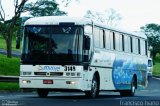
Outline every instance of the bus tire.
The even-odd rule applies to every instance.
[[[48,96],[49,91],[45,89],[37,89],[37,92],[39,97],[44,98]]]
[[[99,86],[98,81],[95,75],[92,80],[91,89],[90,91],[85,91],[85,95],[90,98],[94,98],[98,97],[99,93]]]
[[[131,83],[131,87],[130,90],[124,90],[120,91],[120,95],[123,96],[134,96],[135,95],[136,85],[136,80],[134,76]]]

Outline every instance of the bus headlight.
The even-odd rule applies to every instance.
[[[22,80],[22,83],[26,84],[27,83],[31,83],[31,81],[29,80]]]
[[[74,81],[66,81],[66,84],[76,84],[76,82]]]

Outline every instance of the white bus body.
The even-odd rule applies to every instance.
[[[143,35],[138,35],[134,33],[130,33],[112,28],[99,24],[97,24],[88,19],[81,18],[77,18],[52,16],[47,16],[45,17],[31,18],[25,22],[23,41],[22,58],[20,68],[20,88],[24,89],[26,88],[37,89],[38,93],[40,97],[46,97],[49,91],[55,90],[74,91],[84,91],[86,95],[93,98],[98,96],[100,90],[105,90],[118,91],[122,95],[128,95],[133,96],[135,92],[135,89],[145,87],[147,83],[147,65],[148,61],[147,56],[147,37]]]

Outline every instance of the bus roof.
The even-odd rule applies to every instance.
[[[71,17],[65,16],[44,16],[42,17],[37,17],[28,19],[25,23],[25,25],[59,25],[59,23],[63,23],[63,22],[65,23],[70,22],[68,23],[73,23],[74,21],[75,25],[81,25],[90,24],[93,22],[91,20],[84,18]]]
[[[59,23],[74,23],[76,25],[81,25],[92,24],[93,21],[91,19],[85,18],[76,17],[62,16],[42,16],[44,17],[39,17],[31,18],[26,21],[24,25],[26,26],[27,25],[59,25]],[[146,39],[147,39],[146,35],[142,33],[138,32],[130,32],[122,30],[107,26],[103,24],[96,22],[94,22],[94,26],[95,25],[99,27],[103,28],[117,32],[123,33],[124,34],[128,34],[139,37]]]

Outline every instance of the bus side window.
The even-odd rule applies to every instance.
[[[111,43],[110,41],[111,46],[111,50],[115,50],[115,33],[114,32],[110,32],[110,39]]]
[[[115,32],[113,32],[113,50],[117,49],[116,48],[116,41],[115,36]]]
[[[132,37],[130,37],[130,51],[132,54],[133,50],[133,44]]]
[[[118,51],[120,51],[120,37],[119,33],[115,33],[115,49]]]
[[[138,54],[138,39],[134,37],[132,37],[132,43],[133,49],[133,53]]]
[[[141,48],[140,43],[140,39],[138,39],[138,54],[141,54]]]
[[[107,48],[106,47],[105,43],[106,45],[105,41],[106,43],[105,35],[105,31],[103,29],[103,48]]]
[[[145,40],[141,40],[140,44],[141,42],[141,53],[142,55],[146,55],[146,49],[145,44]]]
[[[110,49],[111,47],[110,48],[111,44],[110,36],[110,32],[111,31],[107,30],[105,32],[105,40],[106,42],[105,43],[106,47],[105,45],[106,49]]]
[[[122,47],[122,51],[126,50],[125,49],[124,36],[122,33],[121,35],[122,41],[121,39],[122,43],[121,41]]]
[[[99,48],[100,46],[100,44],[99,41],[100,43],[99,39],[100,41],[99,36],[99,29],[97,28],[95,28],[94,33],[94,43],[95,47]]]
[[[148,56],[148,48],[147,50],[148,47],[147,40],[145,40],[145,55]]]
[[[124,35],[124,50],[125,52],[129,52],[130,50],[130,40],[128,36],[129,35]]]
[[[136,54],[139,54],[138,49],[138,38],[135,39],[136,47]]]
[[[105,42],[105,38],[104,31],[102,30],[100,30],[100,48],[105,48],[105,44],[104,46]]]

